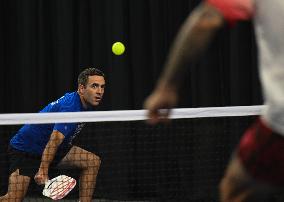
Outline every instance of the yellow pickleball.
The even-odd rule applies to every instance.
[[[125,47],[123,43],[119,42],[115,42],[112,46],[112,52],[116,55],[122,55],[125,51]]]

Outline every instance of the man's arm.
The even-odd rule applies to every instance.
[[[62,142],[64,140],[64,136],[61,132],[54,130],[51,135],[49,140],[46,146],[42,155],[41,163],[37,174],[35,177],[35,181],[39,184],[44,184],[47,179],[48,181],[48,171],[50,163],[51,163],[55,156],[57,150],[59,146]]]
[[[158,85],[162,86],[164,85],[168,86],[169,85],[176,88],[180,85],[183,78],[185,69],[189,66],[190,63],[195,62],[204,51],[207,48],[208,44],[216,32],[224,24],[224,20],[222,15],[217,9],[206,3],[202,3],[200,6],[195,9],[192,13],[185,21],[177,35],[172,47],[170,51],[168,59],[165,65],[165,70],[161,77]]]
[[[181,84],[184,77],[186,68],[188,67],[190,63],[195,62],[208,46],[208,44],[216,32],[224,23],[224,19],[222,15],[218,10],[206,3],[203,3],[193,11],[193,12],[186,20],[182,26],[174,42],[165,65],[165,69],[160,78],[153,92],[146,100],[144,106],[148,111],[149,123],[156,123],[164,120],[168,118],[170,108],[176,105],[178,98],[178,89]],[[165,109],[167,110],[160,111],[160,109]]]

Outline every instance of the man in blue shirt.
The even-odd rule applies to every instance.
[[[100,157],[77,146],[72,145],[72,141],[79,133],[84,125],[84,123],[56,123],[54,124],[38,124],[32,125],[28,124],[24,125],[10,141],[9,156],[10,154],[10,173],[8,191],[6,195],[0,197],[0,201],[22,201],[27,191],[30,181],[32,178],[40,185],[45,183],[48,179],[48,172],[50,167],[57,166],[65,166],[79,168],[81,169],[79,190],[81,202],[90,202],[95,188],[96,178],[100,164]],[[67,93],[57,100],[49,104],[38,113],[59,112],[76,112],[93,110],[101,101],[104,93],[105,83],[105,77],[103,72],[95,68],[88,68],[81,72],[78,78],[78,90],[75,92]]]

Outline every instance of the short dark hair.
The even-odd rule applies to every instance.
[[[80,85],[86,86],[86,85],[88,82],[88,77],[91,76],[97,75],[98,76],[103,76],[105,79],[105,77],[104,73],[100,70],[96,68],[88,68],[84,70],[79,74],[78,79],[78,85],[82,84]]]

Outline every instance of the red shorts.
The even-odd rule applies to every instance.
[[[274,132],[259,119],[246,131],[241,140],[238,148],[237,153],[243,164],[246,169],[251,176],[257,180],[263,181],[272,185],[277,185],[279,186],[284,185],[284,137]]]

